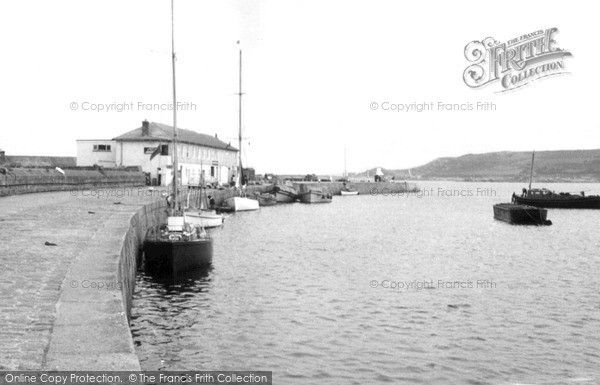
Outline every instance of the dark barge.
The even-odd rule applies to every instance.
[[[501,203],[493,206],[494,218],[501,221],[512,224],[525,225],[552,225],[551,221],[547,219],[547,210],[542,208],[525,205],[509,203]]]

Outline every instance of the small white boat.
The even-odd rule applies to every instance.
[[[211,228],[223,226],[224,218],[222,214],[217,214],[215,211],[201,210],[199,211],[186,211],[184,214],[186,223],[190,223],[192,225],[199,226],[205,228]]]
[[[342,189],[341,191],[341,195],[344,196],[353,195],[357,195],[359,194],[358,190],[350,189]]]
[[[234,211],[250,211],[259,209],[259,202],[253,199],[242,197],[230,197],[225,200],[224,206]]]

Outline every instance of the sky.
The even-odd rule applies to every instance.
[[[177,100],[190,106],[178,112],[178,126],[212,135],[237,144],[238,116],[238,49],[243,49],[243,103],[244,164],[254,167],[259,173],[342,174],[346,148],[348,172],[359,172],[372,167],[395,169],[416,167],[439,157],[488,152],[600,148],[597,106],[599,84],[594,2],[516,1],[491,2],[471,1],[347,1],[287,0],[271,1],[175,0],[175,49],[177,53]],[[170,0],[35,1],[4,1],[0,2],[0,114],[0,147],[9,155],[76,156],[76,139],[110,139],[140,126],[143,119],[172,125],[172,111],[145,106],[172,102]],[[507,93],[498,83],[474,90],[466,85],[462,74],[469,64],[464,53],[467,43],[491,36],[502,43],[528,33],[556,27],[555,44],[573,54],[564,59],[566,75],[548,77]],[[438,104],[475,104],[479,102],[495,103],[496,111],[438,110]],[[434,111],[390,111],[391,104],[434,103]],[[111,111],[99,111],[93,107],[105,106]]]

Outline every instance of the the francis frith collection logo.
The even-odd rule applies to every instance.
[[[516,89],[539,79],[566,73],[565,68],[564,58],[572,55],[569,51],[559,48],[553,36],[558,32],[558,28],[550,28],[545,30],[540,30],[517,37],[502,43],[491,37],[478,41],[473,41],[466,45],[464,54],[467,60],[472,63],[465,70],[463,74],[464,81],[470,88],[479,88],[497,82],[502,86],[501,92]]]

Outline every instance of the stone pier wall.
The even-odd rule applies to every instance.
[[[135,171],[107,169],[88,170],[86,169],[69,169],[63,170],[64,174],[53,168],[8,168],[2,167],[0,170],[0,196],[4,196],[30,193],[89,189],[108,186],[117,187],[144,186],[146,182],[146,178],[143,172]]]
[[[148,228],[160,225],[166,223],[166,200],[158,200],[141,207],[131,218],[129,222],[129,227],[123,236],[119,262],[118,273],[119,281],[123,283],[121,295],[129,318],[132,306],[132,298],[135,287],[136,274],[142,246]]]
[[[419,190],[418,186],[414,183],[408,182],[347,182],[346,185],[349,188],[358,190],[360,195],[375,195],[386,194],[392,192],[396,193],[401,192],[415,192]],[[294,186],[296,190],[303,188],[321,188],[329,192],[333,195],[340,195],[343,187],[343,182],[295,182]]]
[[[129,317],[132,305],[132,297],[135,286],[138,259],[146,232],[148,228],[166,222],[166,201],[162,199],[154,199],[153,201],[125,207],[113,205],[105,200],[93,200],[94,204],[105,204],[100,208],[94,208],[98,212],[103,211],[103,220],[97,223],[98,229],[92,238],[87,241],[82,251],[74,261],[63,282],[57,304],[51,339],[43,367],[49,370],[67,370],[75,368],[83,370],[140,370],[129,326]],[[105,286],[96,290],[90,287],[94,284]]]
[[[136,275],[137,258],[147,227],[158,223],[164,219],[166,202],[148,194],[143,190],[136,194],[118,197],[113,195],[99,199],[82,193],[56,192],[0,197],[0,242],[4,245],[0,258],[3,268],[0,272],[0,320],[2,324],[0,335],[0,370],[110,370],[139,370],[140,366],[135,351],[128,318]]]

